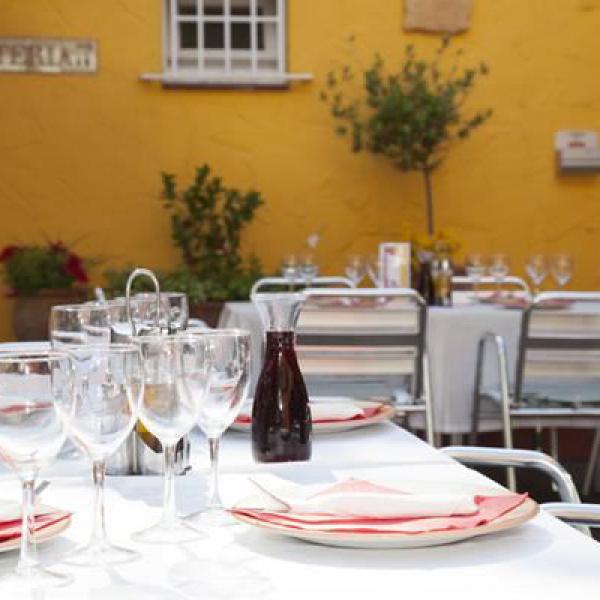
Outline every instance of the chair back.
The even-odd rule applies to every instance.
[[[514,289],[517,291],[524,292],[528,297],[530,294],[530,288],[525,280],[517,276],[505,276],[502,281],[502,287],[505,289]],[[474,280],[468,276],[452,276],[452,285],[453,291],[463,291],[473,289],[475,284]],[[476,281],[479,288],[488,288],[497,286],[497,280],[491,276],[482,276]]]
[[[354,283],[348,278],[339,276],[317,276],[308,281],[306,278],[298,277],[289,278],[283,277],[267,277],[259,279],[254,283],[251,289],[250,296],[258,292],[263,288],[269,287],[286,288],[301,286],[330,287],[353,288],[355,287]]]
[[[534,398],[538,396],[545,401],[550,400],[575,406],[591,402],[600,402],[600,292],[547,292],[536,296],[527,309],[523,311],[515,381],[515,403],[522,403],[525,397]]]
[[[297,327],[297,352],[302,371],[309,388],[314,393],[315,388],[326,389],[329,396],[342,389],[356,391],[357,384],[391,396],[409,383],[410,400],[420,397],[423,380],[422,364],[425,347],[426,305],[418,293],[411,289],[361,289],[343,290],[311,288],[305,291],[306,300],[301,310]]]

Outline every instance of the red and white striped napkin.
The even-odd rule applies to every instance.
[[[22,524],[21,513],[21,507],[17,503],[0,501],[0,544],[7,542],[20,537]],[[38,533],[45,529],[68,519],[72,516],[71,513],[43,506],[37,506],[35,516],[35,532]]]
[[[472,495],[466,494],[409,494],[397,489],[372,483],[364,480],[349,479],[327,487],[317,493],[303,499],[289,494],[290,486],[286,485],[288,494],[281,497],[280,509],[259,509],[239,506],[232,509],[233,513],[259,521],[300,530],[348,533],[395,533],[416,534],[437,531],[474,528],[489,523],[517,507],[526,500],[527,494]],[[265,485],[272,486],[274,479],[269,475],[270,479],[260,480],[261,488],[267,489]]]
[[[376,415],[380,412],[383,405],[379,403],[375,403],[371,406],[362,406],[352,403],[328,402],[316,402],[310,404],[312,419],[312,423],[328,423],[348,421],[360,420],[372,417]],[[243,424],[249,424],[252,420],[251,414],[247,412],[241,412],[235,422]]]

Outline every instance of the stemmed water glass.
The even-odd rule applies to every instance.
[[[111,309],[117,308],[117,304],[91,303],[84,304],[60,305],[52,307],[49,322],[49,331],[51,344],[56,350],[86,344],[109,344],[111,340]]]
[[[383,287],[383,275],[381,265],[381,260],[378,254],[372,254],[367,259],[367,271],[368,275],[372,282],[374,286],[379,288]]]
[[[479,298],[479,285],[481,280],[485,273],[486,265],[483,255],[476,253],[472,253],[467,256],[465,268],[468,277],[473,283],[474,299],[476,302]]]
[[[186,294],[174,292],[161,292],[159,302],[160,310],[158,322],[161,330],[170,333],[177,333],[186,329],[189,317],[189,308]],[[140,293],[133,296],[132,302],[133,316],[134,321],[141,321],[146,328],[152,328],[156,322],[156,293]]]
[[[140,532],[135,533],[133,537],[138,541],[149,543],[180,543],[198,539],[201,535],[176,515],[175,488],[175,455],[177,442],[191,430],[198,420],[200,407],[206,395],[207,379],[206,343],[203,337],[143,336],[134,340],[142,353],[144,373],[144,392],[139,414],[142,425],[160,441],[164,449],[165,473],[162,517],[158,523]]]
[[[540,292],[540,288],[547,275],[548,269],[547,261],[545,256],[541,254],[534,254],[530,256],[526,265],[526,271],[534,286],[534,294],[538,294]]]
[[[232,523],[233,519],[225,512],[219,493],[218,476],[219,442],[223,433],[233,422],[238,415],[241,407],[246,398],[249,384],[250,354],[250,332],[239,330],[222,330],[195,331],[185,335],[185,340],[189,336],[198,337],[205,341],[205,349],[208,368],[208,388],[192,382],[188,387],[192,394],[197,394],[201,400],[198,421],[199,426],[208,439],[211,468],[208,502],[205,511],[192,515],[186,520],[190,525],[204,529],[205,525],[212,526]]]
[[[348,255],[345,271],[346,276],[351,280],[355,287],[362,281],[367,271],[367,266],[363,257],[357,254]]]
[[[502,286],[505,278],[509,272],[509,262],[506,255],[499,253],[491,255],[488,267],[489,274],[493,277],[496,283],[498,297],[502,296]]]
[[[282,261],[281,268],[281,273],[284,278],[288,280],[290,286],[292,286],[299,273],[299,266],[297,257],[293,254],[289,254],[284,257]]]
[[[570,255],[566,254],[557,254],[552,258],[551,265],[551,273],[557,284],[559,289],[563,289],[572,277],[573,267],[573,261]]]
[[[312,255],[308,254],[302,257],[299,268],[300,275],[304,281],[307,286],[311,286],[312,282],[318,273],[318,268],[316,264]]]
[[[40,469],[55,457],[65,440],[64,426],[57,405],[69,406],[72,401],[71,363],[67,354],[56,352],[9,352],[0,354],[0,456],[19,477],[22,484],[22,516],[20,554],[16,570],[6,577],[2,578],[0,582],[15,586],[15,590],[31,590],[44,587],[65,585],[71,581],[70,577],[43,568],[37,562],[35,545],[34,492],[35,480]]]
[[[116,564],[137,558],[137,552],[113,545],[107,538],[105,520],[104,495],[104,484],[107,458],[115,452],[132,431],[137,419],[144,386],[141,353],[135,345],[127,344],[85,345],[68,349],[73,367],[73,402],[58,405],[67,428],[68,435],[92,462],[95,491],[93,531],[89,543],[77,550],[65,560],[69,563],[84,566],[94,566],[100,564]]]

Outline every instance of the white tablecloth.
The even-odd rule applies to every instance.
[[[444,433],[465,433],[470,431],[477,346],[482,334],[489,331],[503,336],[506,341],[511,371],[515,363],[518,342],[521,311],[509,310],[488,305],[461,305],[450,308],[430,307],[428,311],[427,347],[430,359],[432,378],[432,395],[434,403],[435,432]],[[252,374],[254,383],[260,373],[262,349],[263,330],[259,316],[253,305],[248,302],[226,303],[220,318],[219,327],[236,327],[249,330],[252,335]],[[491,383],[496,376],[493,363],[489,360],[486,365],[486,380]]]
[[[403,597],[478,600],[482,598],[519,598],[563,600],[572,596],[592,598],[600,587],[600,545],[548,515],[540,515],[527,525],[503,533],[453,545],[417,550],[359,550],[328,548],[277,537],[239,525],[218,537],[177,547],[138,545],[131,543],[130,534],[158,520],[162,478],[156,477],[109,478],[107,485],[108,528],[113,541],[138,549],[144,556],[139,561],[107,569],[84,569],[64,566],[76,579],[70,587],[44,594],[43,598],[101,599],[238,598],[284,599],[331,598],[353,599]],[[353,475],[401,485],[408,482],[433,481],[486,487],[494,484],[480,475],[457,464],[404,431],[388,423],[359,431],[315,437],[312,462],[266,466],[252,463],[248,435],[228,434],[223,441],[222,472],[223,497],[230,503],[240,499],[250,489],[244,473],[254,470],[270,470],[298,482],[324,482]],[[82,473],[87,467],[78,463],[62,463],[48,470],[63,472],[44,493],[44,502],[75,511],[73,526],[58,539],[40,548],[43,561],[50,562],[86,540],[90,529],[92,488],[84,476],[68,477],[65,472]],[[203,444],[195,444],[193,473],[177,480],[179,509],[185,513],[197,510],[203,503],[207,457]],[[221,595],[201,584],[185,595],[175,595],[174,583],[180,570],[192,566],[210,578],[217,553],[219,563],[231,572],[230,589]],[[0,481],[0,498],[18,498],[18,484],[5,474]],[[0,555],[0,575],[14,567],[16,556],[14,552]],[[0,598],[15,599],[11,591],[0,584]]]

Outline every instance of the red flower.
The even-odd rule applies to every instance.
[[[82,263],[81,259],[76,255],[72,253],[68,255],[65,265],[65,272],[72,277],[79,283],[88,283],[89,280]]]
[[[10,245],[5,247],[4,247],[1,253],[0,254],[0,262],[4,262],[10,260],[10,258],[14,255],[17,250],[19,250],[19,247],[15,245]]]

